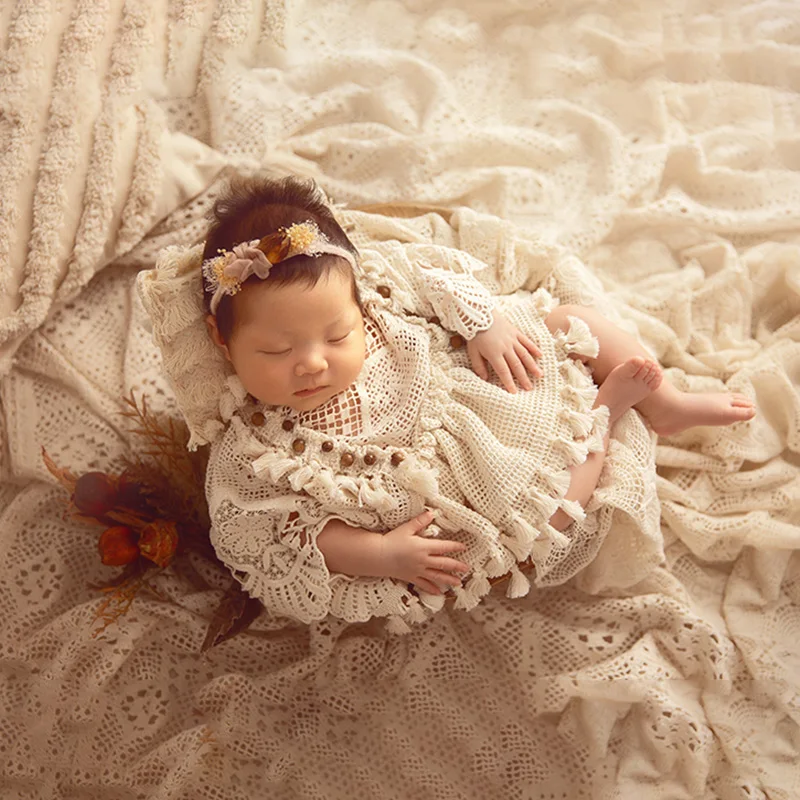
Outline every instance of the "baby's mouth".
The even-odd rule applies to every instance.
[[[295,396],[302,396],[300,397],[310,396],[319,392],[323,390],[327,386],[321,386],[316,388],[294,392]]]

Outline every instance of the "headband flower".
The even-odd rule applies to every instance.
[[[344,258],[355,270],[356,262],[352,253],[330,242],[313,221],[305,221],[279,230],[259,240],[254,240],[236,245],[232,251],[219,250],[220,255],[203,262],[202,271],[208,287],[213,293],[209,311],[214,314],[223,295],[234,295],[239,292],[243,283],[253,274],[263,280],[267,277],[272,266],[296,255],[316,255],[328,253]]]

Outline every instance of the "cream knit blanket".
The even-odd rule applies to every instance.
[[[344,797],[791,798],[799,796],[800,547],[800,138],[800,8],[794,3],[677,2],[536,3],[515,1],[440,3],[305,0],[287,8],[284,51],[264,33],[271,5],[233,1],[18,3],[2,5],[2,276],[9,300],[3,312],[4,376],[0,385],[0,547],[5,572],[0,588],[0,793],[5,797],[335,798]],[[496,266],[523,260],[530,274],[547,277],[557,247],[560,282],[596,302],[658,355],[668,379],[689,390],[732,388],[756,399],[760,415],[744,427],[694,430],[658,441],[654,450],[665,564],[623,590],[582,574],[568,583],[509,599],[499,587],[470,612],[445,608],[406,636],[387,636],[378,625],[331,620],[295,626],[260,618],[247,633],[200,658],[197,653],[219,594],[167,581],[161,589],[180,599],[181,608],[143,599],[99,640],[89,636],[98,597],[85,583],[106,578],[89,529],[62,519],[61,492],[42,465],[40,447],[76,472],[107,467],[129,446],[117,398],[132,390],[177,413],[133,283],[163,245],[196,241],[215,187],[176,209],[233,159],[315,174],[336,201],[350,205],[395,204],[369,211],[375,239],[453,244]],[[157,182],[130,126],[158,109],[166,115],[165,139],[200,152],[211,166],[170,195],[159,191],[176,159],[163,156]],[[102,70],[122,87],[140,81],[141,94],[113,94],[128,110],[85,133],[96,114]],[[115,145],[89,170],[86,155],[103,136]],[[148,42],[137,61],[108,58],[136,42]],[[635,536],[609,556],[624,567]],[[112,186],[133,187],[136,173],[150,189],[119,194]],[[138,244],[149,224],[170,214]]]

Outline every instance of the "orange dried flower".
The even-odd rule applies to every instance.
[[[156,520],[143,528],[139,540],[139,550],[141,554],[161,567],[165,567],[170,563],[178,545],[177,525],[174,521]]]
[[[118,566],[129,564],[139,557],[136,533],[126,526],[116,526],[107,529],[101,534],[98,545],[103,565]]]
[[[101,516],[114,508],[117,500],[117,487],[114,479],[102,472],[88,472],[77,479],[73,496],[73,501],[80,511],[90,516]]]

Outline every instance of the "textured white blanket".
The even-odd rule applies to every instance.
[[[800,558],[800,7],[790,2],[604,2],[308,0],[287,6],[284,50],[274,40],[280,7],[239,1],[17,3],[0,7],[3,40],[0,172],[3,379],[0,383],[0,547],[5,571],[0,590],[0,794],[6,797],[179,798],[414,797],[465,798],[792,798],[800,796]],[[376,237],[460,245],[495,265],[526,259],[532,275],[547,276],[554,244],[573,252],[557,277],[640,337],[660,357],[668,379],[689,390],[730,388],[756,398],[760,415],[748,425],[698,430],[659,440],[655,452],[666,564],[622,591],[591,569],[566,585],[510,600],[499,587],[470,613],[446,609],[405,637],[385,636],[376,626],[330,620],[302,627],[259,618],[249,631],[201,657],[197,654],[219,593],[164,583],[183,608],[143,599],[99,640],[90,637],[98,596],[85,585],[108,576],[96,553],[93,530],[62,519],[61,492],[41,463],[40,446],[75,472],[107,467],[130,445],[117,400],[132,389],[166,410],[174,407],[132,283],[164,244],[197,240],[220,164],[258,163],[316,176],[338,202],[372,207]],[[615,566],[641,543],[616,531]],[[413,205],[471,208],[453,216]]]

